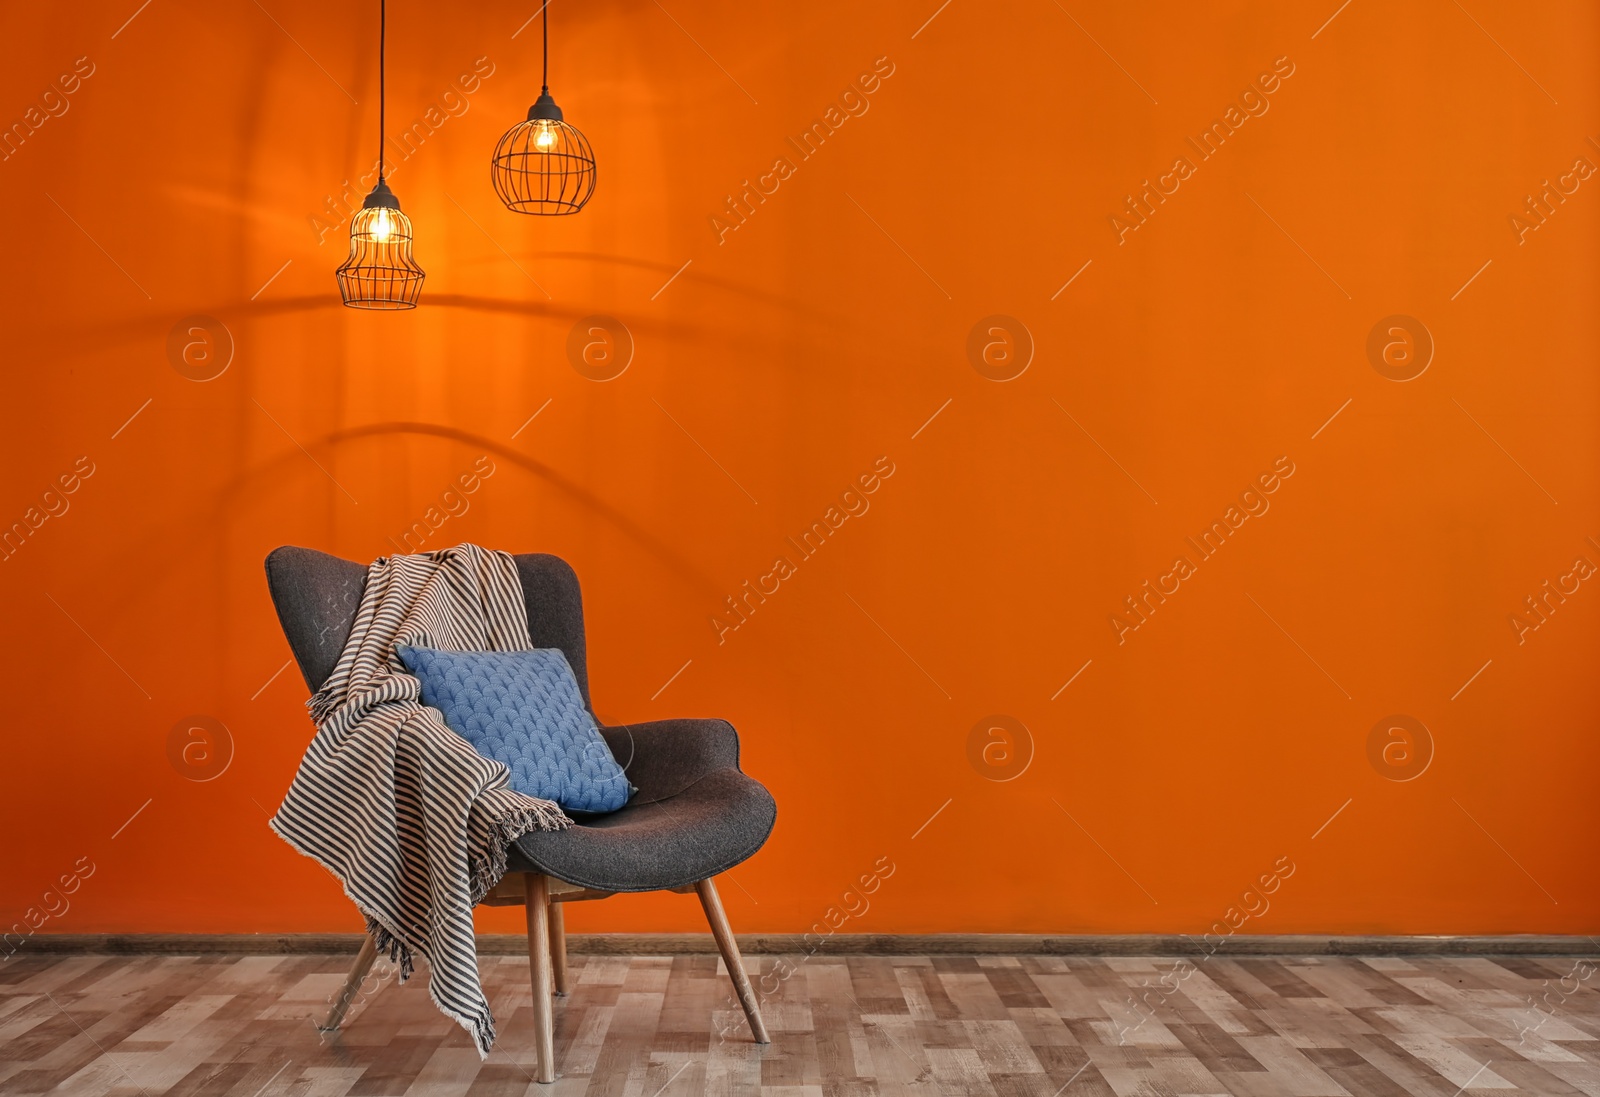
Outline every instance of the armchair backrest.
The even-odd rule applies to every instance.
[[[269,589],[282,627],[307,686],[314,693],[332,673],[352,629],[364,587],[367,567],[314,549],[286,546],[271,551],[265,562]],[[586,649],[580,588],[575,572],[564,560],[550,554],[519,554],[514,557],[526,605],[531,641],[535,648],[561,648],[572,668],[586,705],[592,709],[587,678]]]

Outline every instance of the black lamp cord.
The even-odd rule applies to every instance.
[[[548,94],[548,9],[550,0],[545,0],[542,11],[543,57],[543,66],[542,89],[543,94]]]
[[[380,130],[378,163],[380,184],[384,178],[384,153],[385,111],[385,49],[386,27],[386,0],[380,0]]]

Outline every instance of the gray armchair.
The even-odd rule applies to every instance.
[[[565,831],[528,833],[509,849],[510,869],[484,900],[486,905],[524,905],[527,913],[540,1083],[555,1080],[552,994],[566,993],[566,965],[562,904],[631,892],[663,890],[698,894],[757,1043],[769,1043],[756,999],[712,879],[756,853],[773,829],[777,805],[764,787],[739,771],[739,742],[733,726],[721,720],[675,719],[599,729],[639,792],[616,813],[581,819]],[[366,566],[308,548],[279,547],[266,558],[268,584],[281,624],[308,687],[314,692],[330,676],[351,630],[364,586]],[[515,556],[534,646],[562,649],[591,711],[580,588],[572,568],[554,555],[528,554]],[[369,937],[323,1027],[337,1029],[376,955]]]

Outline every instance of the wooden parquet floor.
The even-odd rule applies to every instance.
[[[1600,1001],[1593,963],[1547,958],[1215,957],[1188,970],[1167,959],[1056,957],[746,957],[763,978],[771,1046],[754,1046],[715,956],[571,957],[571,993],[557,1004],[558,1083],[534,1084],[530,986],[525,960],[483,956],[483,975],[500,1028],[499,1043],[485,1062],[428,1000],[424,974],[400,988],[381,964],[340,1034],[324,1038],[313,1024],[341,983],[347,958],[325,956],[17,956],[0,966],[0,1092],[10,1094],[150,1095],[240,1094],[249,1097],[400,1095],[686,1097],[690,1095],[1096,1097],[1323,1095],[1600,1094]]]

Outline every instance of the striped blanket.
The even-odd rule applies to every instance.
[[[395,655],[396,643],[460,651],[526,651],[531,647],[521,586],[512,556],[465,544],[433,552],[380,558],[371,565],[353,629],[332,675],[307,703],[318,730],[271,825],[291,846],[327,867],[359,909],[380,951],[396,962],[403,982],[412,972],[414,955],[428,960],[430,994],[439,1009],[471,1032],[481,1055],[486,1057],[495,1037],[494,1021],[478,974],[472,908],[506,871],[508,844],[528,831],[563,829],[571,822],[554,803],[523,796],[509,788],[507,767],[479,755],[420,701],[420,685]]]

